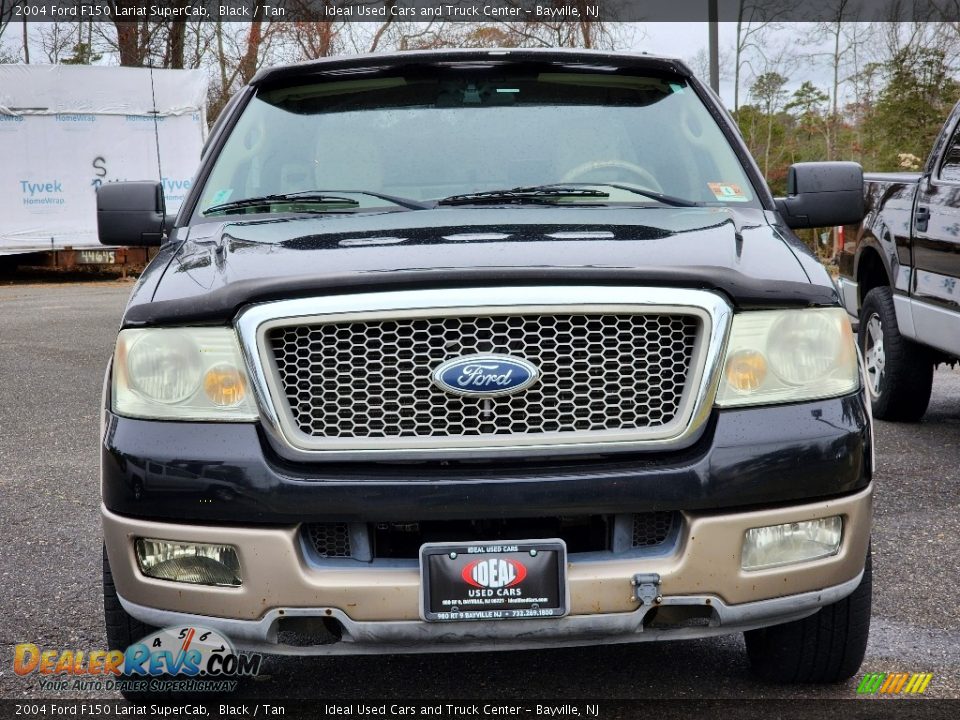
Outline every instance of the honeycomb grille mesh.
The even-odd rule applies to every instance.
[[[310,543],[319,556],[324,558],[343,557],[352,557],[349,530],[349,525],[345,523],[330,522],[332,523],[313,523],[305,526],[307,537]]]
[[[633,547],[648,547],[662,544],[670,534],[675,524],[678,520],[677,513],[666,511],[640,513],[633,515],[633,524],[632,543]]]
[[[656,428],[671,422],[679,414],[701,324],[695,315],[651,313],[646,314],[530,315],[421,318],[282,326],[271,329],[266,338],[275,359],[281,387],[299,431],[312,438],[410,438],[545,433],[569,433]],[[500,353],[526,359],[538,367],[542,375],[533,386],[514,395],[491,398],[472,398],[448,394],[432,383],[432,372],[445,360],[477,353]]]

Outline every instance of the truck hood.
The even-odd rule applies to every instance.
[[[170,242],[144,274],[127,310],[124,325],[160,324],[229,320],[247,303],[310,295],[419,287],[556,283],[641,284],[709,289],[722,292],[738,307],[836,304],[836,294],[830,282],[811,282],[787,233],[770,224],[762,210],[715,208],[589,208],[523,207],[519,208],[446,208],[377,214],[239,219],[194,225],[185,240]]]

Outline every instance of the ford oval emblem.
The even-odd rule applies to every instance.
[[[526,360],[506,355],[490,354],[475,354],[451,359],[438,366],[432,375],[434,384],[449,393],[473,397],[493,397],[511,394],[524,390],[536,382],[540,374],[536,366]]]

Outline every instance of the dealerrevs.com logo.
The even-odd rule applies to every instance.
[[[238,653],[224,635],[214,630],[195,626],[165,628],[149,635],[125,650],[74,650],[42,649],[30,642],[16,645],[14,655],[14,672],[21,677],[37,676],[42,691],[97,691],[120,690],[132,692],[195,691],[228,692],[235,690],[238,678],[257,675],[263,657],[258,654]]]
[[[861,680],[857,688],[857,694],[902,695],[910,695],[923,694],[933,678],[933,673],[909,673],[905,672],[881,673],[866,673]]]

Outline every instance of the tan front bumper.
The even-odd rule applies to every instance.
[[[324,568],[310,567],[302,555],[296,526],[272,529],[193,525],[148,521],[116,515],[103,507],[104,538],[117,591],[125,601],[160,610],[253,621],[278,608],[315,608],[336,611],[356,621],[419,620],[419,574],[416,566],[386,566],[377,562]],[[863,569],[870,535],[871,488],[850,496],[801,505],[740,513],[686,514],[681,540],[670,555],[653,558],[570,560],[568,575],[572,615],[632,612],[639,604],[634,597],[630,581],[636,573],[659,573],[663,596],[712,595],[731,605],[803,593],[843,584],[857,577]],[[238,548],[243,584],[238,589],[191,585],[147,578],[138,571],[132,541],[138,536],[170,540],[231,544]],[[749,572],[739,569],[742,539],[747,528],[821,518],[840,514],[844,520],[843,540],[838,555],[785,567]]]

